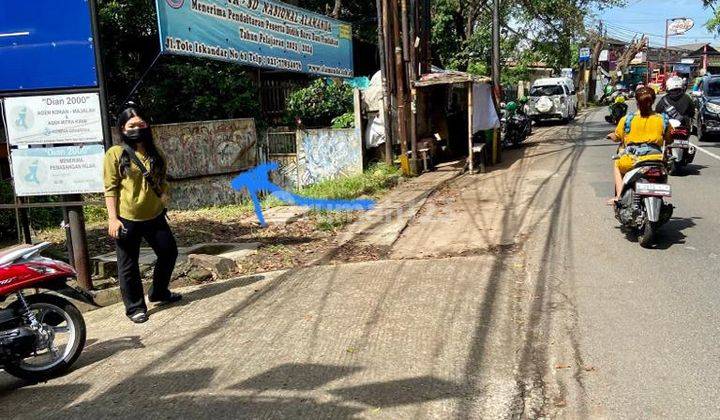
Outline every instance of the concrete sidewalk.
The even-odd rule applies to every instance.
[[[463,170],[462,162],[454,162],[438,166],[435,171],[429,172],[405,182],[394,189],[379,201],[374,209],[362,215],[359,220],[348,226],[342,232],[334,241],[335,248],[316,259],[316,264],[328,263],[347,247],[375,248],[382,257],[387,253],[400,236],[403,231],[424,205],[428,197],[448,182],[461,174]]]
[[[22,387],[22,382],[0,373],[0,418],[334,418],[367,417],[390,418],[481,418],[508,417],[523,409],[513,369],[515,320],[511,316],[517,282],[510,271],[502,270],[503,260],[493,256],[431,261],[391,261],[319,267],[232,280],[185,290],[186,298],[180,305],[152,312],[150,322],[135,326],[124,318],[120,304],[87,313],[88,346],[71,373],[48,383]]]

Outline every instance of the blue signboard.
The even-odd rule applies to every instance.
[[[97,80],[90,14],[88,0],[1,0],[0,5],[0,91],[14,91],[92,87],[97,86]]]
[[[157,0],[157,7],[161,48],[163,52],[208,58],[277,70],[301,72],[328,76],[353,77],[352,46],[352,29],[350,25],[331,18],[277,1],[269,0]]]
[[[589,62],[591,53],[590,48],[585,47],[579,49],[579,62]]]

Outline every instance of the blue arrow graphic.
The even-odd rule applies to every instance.
[[[271,162],[256,167],[238,176],[230,183],[234,190],[241,191],[246,188],[253,203],[255,212],[261,225],[266,227],[266,224],[262,210],[259,193],[264,192],[272,194],[285,203],[295,205],[330,211],[348,211],[369,210],[373,208],[375,204],[373,200],[365,199],[352,200],[322,199],[303,197],[286,191],[273,183],[269,179],[270,172],[277,170],[280,166],[275,162]]]

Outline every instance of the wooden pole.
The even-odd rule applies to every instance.
[[[385,29],[386,17],[385,7],[383,0],[376,0],[376,4],[378,17],[378,26],[377,30],[378,36],[378,46],[381,76],[382,82],[382,109],[378,110],[383,114],[385,141],[385,163],[389,166],[393,165],[392,134],[390,111],[390,94],[389,90],[386,51],[385,47],[387,34]]]
[[[392,8],[393,22],[393,38],[395,49],[395,75],[396,79],[397,111],[398,136],[399,138],[401,155],[400,158],[402,173],[409,176],[410,171],[407,153],[408,149],[408,126],[407,103],[407,90],[406,75],[403,56],[402,45],[402,41],[400,32],[401,26],[401,21],[398,8],[398,0],[394,0]]]
[[[473,142],[473,120],[474,116],[473,105],[473,82],[467,82],[468,98],[468,148],[469,154],[468,158],[469,172],[472,173],[474,172],[474,165]]]

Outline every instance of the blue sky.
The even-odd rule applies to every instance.
[[[669,44],[674,45],[705,42],[720,45],[720,38],[716,38],[705,28],[704,24],[712,14],[711,9],[704,9],[701,0],[627,0],[627,7],[609,9],[595,13],[592,23],[588,20],[588,24],[597,24],[597,19],[601,19],[608,24],[608,36],[621,39],[630,40],[637,33],[644,33],[649,35],[651,45],[660,46],[664,44],[665,19],[677,17],[687,17],[695,20],[695,27],[683,36],[670,37]]]

